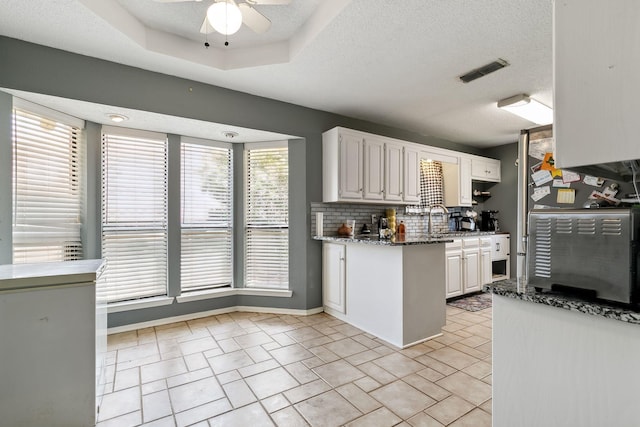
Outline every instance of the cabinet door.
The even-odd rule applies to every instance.
[[[472,206],[472,189],[471,166],[471,159],[467,158],[460,158],[459,176],[460,178],[460,197],[460,206]]]
[[[461,249],[456,251],[446,251],[446,298],[457,296],[462,294],[463,288],[462,255]]]
[[[330,243],[323,243],[323,305],[341,313],[346,313],[345,297],[346,283],[345,257],[346,253],[346,249],[345,245]]]
[[[468,293],[478,291],[481,289],[480,278],[480,251],[476,248],[474,249],[463,249],[463,263],[464,285],[463,293]]]
[[[385,184],[384,188],[385,194],[385,200],[390,201],[402,201],[403,197],[402,193],[403,187],[403,146],[399,144],[385,143]]]
[[[476,158],[471,158],[471,173],[472,179],[483,181],[500,182],[500,162],[494,159]]]
[[[364,141],[364,175],[363,198],[369,200],[383,200],[384,170],[384,142],[374,138],[366,138]]]
[[[640,158],[640,147],[636,135],[636,126],[640,112],[637,93],[638,71],[640,67],[640,50],[638,46],[638,17],[640,13],[640,2],[633,0],[605,1],[601,0],[564,0],[554,2],[553,52],[554,80],[554,136],[556,147],[556,167],[564,168]]]
[[[339,140],[340,144],[339,159],[339,197],[342,199],[362,199],[363,159],[362,151],[363,149],[363,138],[359,135],[346,132],[340,134]]]
[[[403,197],[405,202],[420,203],[420,152],[416,149],[406,146],[403,148],[404,156],[404,168],[403,191]]]
[[[492,282],[492,268],[493,268],[491,256],[491,247],[481,247],[481,260],[480,267],[481,285],[488,284]]]

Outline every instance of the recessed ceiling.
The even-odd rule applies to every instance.
[[[225,51],[220,35],[210,36],[211,47],[207,50],[198,31],[203,19],[201,9],[212,1],[167,4],[148,0],[3,0],[0,4],[0,34],[6,36],[137,67],[391,126],[456,142],[485,147],[516,141],[520,130],[536,126],[495,107],[498,100],[524,93],[552,107],[552,71],[551,50],[552,0],[405,0],[398,2],[383,0],[294,0],[290,6],[261,6],[260,11],[272,20],[272,28],[264,35],[258,35],[245,28],[229,38],[230,45]],[[506,60],[510,66],[467,84],[461,83],[458,76],[498,58]]]

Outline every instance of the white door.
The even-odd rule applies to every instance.
[[[362,199],[363,159],[362,151],[363,147],[363,140],[361,136],[347,132],[340,133],[339,169],[340,173],[339,180],[339,197],[342,199]]]
[[[403,189],[403,146],[399,144],[395,144],[385,143],[385,200],[390,201],[402,201],[403,199],[402,193]]]
[[[341,313],[345,313],[345,282],[346,278],[345,261],[346,249],[345,245],[324,242],[323,245],[323,304],[324,306],[337,311]]]
[[[474,249],[463,249],[463,260],[464,286],[463,293],[468,293],[478,291],[481,289],[480,278],[480,251],[476,248]]]
[[[384,196],[383,192],[384,178],[384,157],[385,153],[384,142],[374,138],[368,138],[364,140],[364,175],[363,198],[369,200],[383,200]]]
[[[462,253],[461,249],[456,251],[446,251],[446,298],[457,296],[462,294],[462,284],[463,280],[462,263]]]
[[[405,146],[403,150],[404,154],[404,169],[403,192],[403,197],[405,202],[411,202],[420,203],[420,153],[418,150]]]

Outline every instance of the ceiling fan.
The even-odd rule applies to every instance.
[[[238,31],[241,25],[244,24],[256,33],[262,34],[269,30],[271,22],[268,18],[256,10],[253,6],[258,5],[286,5],[290,4],[292,0],[245,0],[237,2],[233,0],[215,0],[213,4],[207,9],[207,13],[199,31],[204,34],[208,34],[216,31],[225,35],[231,35]],[[167,3],[173,3],[191,1],[199,2],[203,0],[155,0],[156,2]]]

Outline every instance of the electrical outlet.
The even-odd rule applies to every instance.
[[[378,216],[376,214],[372,214],[371,217],[371,224],[376,224],[378,220]]]

